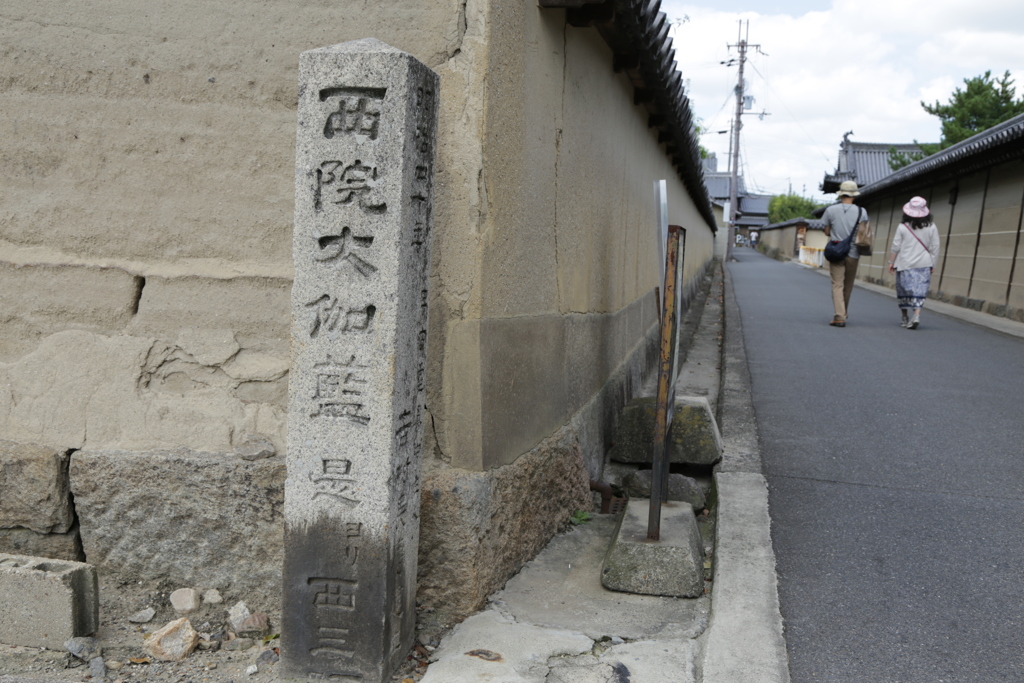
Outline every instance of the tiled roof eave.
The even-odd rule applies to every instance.
[[[967,139],[935,154],[913,163],[876,182],[861,188],[861,198],[926,180],[936,181],[975,171],[996,164],[1024,157],[1024,113]]]
[[[767,230],[779,229],[794,226],[805,225],[812,230],[819,230],[823,228],[823,223],[819,220],[800,217],[785,221],[764,226],[762,229]]]
[[[677,71],[667,15],[660,11],[661,0],[537,0],[540,8],[561,8],[566,10],[566,22],[575,27],[591,27],[596,29],[613,52],[612,69],[624,74],[634,87],[634,102],[647,108],[649,127],[656,129],[659,144],[664,144],[666,153],[704,220],[714,233],[717,225],[704,179],[702,162],[688,98],[684,94],[681,73]]]

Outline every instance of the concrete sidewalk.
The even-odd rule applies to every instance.
[[[680,373],[679,390],[708,397],[718,408],[725,453],[713,476],[718,499],[713,574],[708,595],[694,600],[616,593],[602,588],[599,571],[616,524],[612,515],[595,515],[593,520],[553,539],[551,543],[498,593],[491,597],[489,606],[452,629],[435,652],[421,683],[457,683],[490,680],[506,683],[712,683],[788,683],[788,663],[776,586],[775,563],[770,537],[766,482],[762,474],[742,333],[728,274],[716,267],[716,277]]]

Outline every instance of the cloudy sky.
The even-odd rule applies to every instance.
[[[819,185],[825,172],[834,171],[843,133],[853,130],[851,139],[864,142],[939,141],[939,120],[923,111],[919,102],[945,102],[962,80],[991,70],[998,77],[1008,68],[1018,85],[1018,96],[1024,93],[1024,3],[1020,0],[780,0],[705,0],[701,1],[663,0],[662,9],[673,19],[689,18],[674,30],[676,57],[697,114],[711,131],[728,130],[735,108],[733,93],[738,69],[719,64],[738,54],[726,46],[738,42],[738,19],[749,20],[749,43],[759,44],[766,55],[750,50],[745,75],[747,94],[755,97],[754,112],[768,111],[771,116],[744,115],[740,164],[749,188],[772,194],[792,191],[821,200]],[[703,145],[719,156],[719,170],[725,171],[730,135],[713,133],[702,136]]]

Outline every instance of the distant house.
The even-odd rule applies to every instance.
[[[825,175],[820,189],[824,193],[828,194],[837,192],[842,181],[854,180],[861,187],[877,182],[894,173],[889,164],[890,150],[894,148],[899,152],[906,154],[917,154],[922,152],[920,145],[913,143],[878,143],[856,142],[850,140],[851,131],[844,134],[840,147],[836,172]]]
[[[750,237],[750,230],[757,231],[768,223],[768,207],[772,196],[747,192],[743,176],[737,176],[737,194],[738,208],[736,222],[737,234],[741,234],[745,237]],[[717,171],[717,157],[713,152],[704,161],[704,173],[705,185],[712,203],[713,212],[720,228],[728,228],[728,203],[730,199],[731,173]],[[719,236],[724,237],[728,230],[719,230]]]

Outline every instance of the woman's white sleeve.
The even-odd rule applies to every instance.
[[[890,250],[893,255],[898,254],[900,250],[902,242],[902,232],[900,228],[902,224],[897,226]]]

